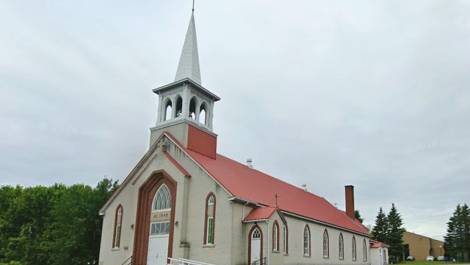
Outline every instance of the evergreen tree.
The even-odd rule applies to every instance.
[[[378,214],[376,218],[375,225],[372,230],[372,238],[381,242],[387,242],[388,232],[389,229],[388,224],[388,220],[381,207]]]
[[[400,262],[403,258],[403,252],[404,248],[403,239],[403,234],[406,230],[402,227],[403,223],[400,215],[394,204],[392,204],[392,207],[387,217],[388,223],[388,227],[387,238],[386,242],[389,246],[389,255],[392,261],[396,262]]]
[[[355,210],[354,215],[355,213],[355,218],[362,223],[363,223],[364,220],[361,216],[359,210]]]
[[[447,234],[445,237],[445,245],[446,255],[455,258],[460,261],[470,261],[470,209],[465,203],[463,206],[457,205],[456,209],[453,214],[448,223]]]

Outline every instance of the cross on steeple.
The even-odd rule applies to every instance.
[[[192,3],[192,13],[194,13],[194,12],[195,8],[194,10],[195,4],[195,0],[193,0]]]

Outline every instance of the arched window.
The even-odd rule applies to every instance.
[[[260,239],[261,237],[261,233],[259,229],[257,228],[256,227],[252,234],[252,238],[255,239]]]
[[[340,233],[339,238],[339,258],[340,260],[344,260],[344,241],[342,233]]]
[[[156,215],[169,215],[171,212],[171,195],[168,186],[164,184],[162,184],[157,191],[154,197],[152,205],[152,213],[159,213]],[[169,220],[156,220],[151,222],[151,226],[150,233],[151,236],[161,235],[165,235],[169,233],[170,228],[170,224]]]
[[[182,111],[183,101],[181,97],[182,96],[178,96],[176,102],[176,109],[175,116],[176,114],[175,118],[177,118],[181,116],[182,115]]]
[[[356,240],[354,236],[352,238],[352,260],[355,261],[357,260],[357,255],[356,244]]]
[[[288,254],[288,229],[287,224],[286,222],[283,226],[283,250],[284,254]]]
[[[168,188],[164,183],[158,190],[154,198],[153,207],[154,211],[171,209],[171,196]]]
[[[207,120],[206,105],[203,103],[200,108],[199,116],[199,120],[198,121],[203,124],[206,125],[207,125]]]
[[[367,240],[363,239],[363,261],[366,262],[367,262],[368,257],[368,253],[367,249],[368,250],[366,241]]]
[[[170,99],[168,99],[165,104],[164,115],[164,116],[163,120],[166,121],[171,119],[172,115],[172,103]]]
[[[120,247],[120,243],[122,226],[123,213],[123,209],[122,205],[119,205],[116,209],[115,216],[115,220],[113,238],[113,242],[112,247],[114,248],[118,248]]]
[[[306,225],[304,229],[303,241],[304,251],[304,256],[311,256],[311,237],[310,230],[308,225]]]
[[[279,250],[279,236],[280,234],[279,225],[277,221],[277,220],[273,223],[273,227],[272,234],[273,232],[272,239],[272,249],[274,252],[278,252]]]
[[[329,258],[329,237],[328,232],[325,228],[323,235],[323,258]]]
[[[206,199],[205,220],[204,244],[208,244],[209,245],[214,244],[215,240],[215,224],[216,202],[216,198],[214,194],[210,192]]]
[[[196,97],[192,97],[190,101],[189,118],[195,120],[196,118]]]

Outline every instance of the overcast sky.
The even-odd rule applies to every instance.
[[[432,0],[346,1],[198,0],[196,4],[196,23],[203,85],[221,97],[215,108],[214,130],[218,135],[218,152],[242,162],[251,157],[256,168],[296,185],[307,184],[309,190],[344,208],[344,185],[353,184],[356,188],[356,205],[369,225],[373,223],[379,207],[389,210],[392,203],[396,203],[408,230],[439,238],[445,234],[446,222],[458,203],[470,202],[470,1]],[[149,128],[156,123],[157,98],[150,89],[173,81],[191,10],[191,0],[113,1],[4,1],[0,5],[0,184],[49,185],[57,182],[95,184],[105,176],[122,180],[148,148]]]

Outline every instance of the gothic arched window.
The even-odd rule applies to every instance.
[[[367,262],[368,257],[368,253],[367,249],[368,250],[366,241],[367,240],[363,239],[363,261],[366,262]]]
[[[114,248],[118,248],[120,247],[120,243],[122,226],[123,213],[123,209],[122,205],[120,205],[116,208],[115,217],[114,229],[113,238],[113,242],[112,247]]]
[[[163,215],[167,215],[171,214],[172,200],[170,191],[167,185],[162,184],[157,191],[154,197],[152,207],[152,214]],[[154,236],[157,235],[164,235],[169,233],[170,229],[170,224],[169,220],[156,220],[151,222],[150,235]]]
[[[344,241],[342,233],[340,233],[339,238],[339,258],[340,260],[344,260]]]
[[[283,243],[283,250],[284,254],[288,254],[288,229],[287,224],[286,222],[283,226],[283,237],[282,235]]]
[[[175,118],[177,118],[181,116],[182,114],[183,108],[182,110],[183,106],[183,100],[181,96],[178,96],[176,102],[176,107]]]
[[[210,192],[206,199],[205,214],[204,240],[204,244],[208,244],[209,245],[214,244],[215,240],[215,224],[216,202],[216,198],[214,194]]]
[[[355,261],[357,260],[357,256],[356,241],[355,237],[353,235],[352,240],[352,260]]]
[[[303,242],[304,252],[303,250],[304,256],[311,256],[311,237],[310,230],[308,225],[305,225],[303,238]]]
[[[196,104],[197,102],[196,97],[192,97],[190,101],[189,114],[189,118],[195,120],[196,120]]]
[[[279,238],[280,232],[279,225],[277,221],[277,220],[273,223],[273,227],[272,234],[273,232],[272,239],[272,248],[274,252],[278,252],[279,250]]]
[[[154,198],[153,207],[154,211],[171,209],[171,197],[170,192],[168,188],[164,183],[163,185],[161,185],[156,194]]]
[[[207,112],[205,103],[203,103],[200,107],[199,118],[199,122],[205,125],[207,125]]]
[[[329,258],[329,237],[328,232],[325,228],[323,235],[323,258]]]
[[[163,120],[166,121],[171,119],[172,115],[172,102],[169,98],[165,103],[164,114]]]

